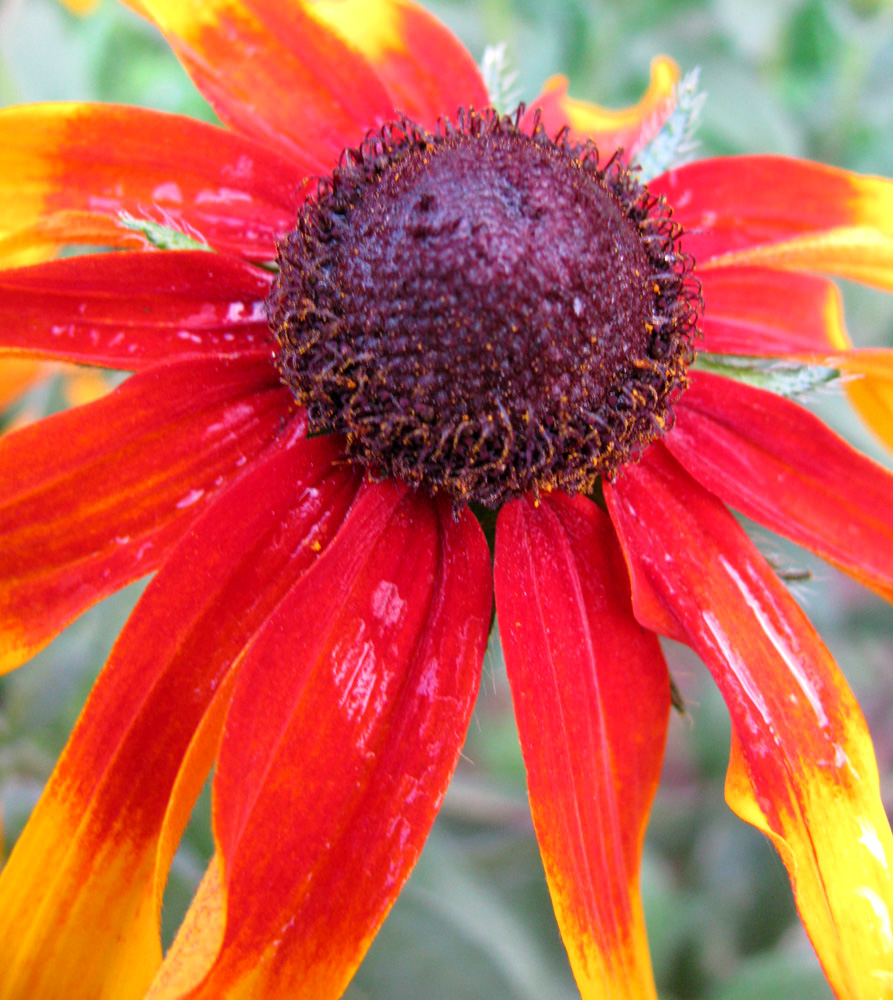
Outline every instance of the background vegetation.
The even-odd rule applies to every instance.
[[[651,56],[666,51],[686,70],[699,66],[706,94],[699,156],[771,151],[818,159],[841,166],[893,177],[893,5],[874,0],[607,0],[437,0],[429,5],[460,34],[478,59],[487,43],[506,41],[524,98],[532,100],[547,75],[566,72],[574,95],[614,106],[635,101],[645,87]],[[499,649],[488,654],[482,694],[460,769],[424,857],[349,992],[351,999],[428,997],[432,1000],[560,1000],[577,996],[552,917],[526,804],[524,778]],[[668,657],[688,710],[673,719],[664,775],[646,846],[644,891],[656,973],[663,1000],[818,1000],[831,996],[798,922],[782,865],[767,843],[729,814],[721,793],[730,737],[724,708],[701,665],[682,648],[668,644]],[[54,0],[0,1],[0,105],[37,100],[80,99],[128,102],[214,118],[164,45],[146,24],[109,0],[81,19]],[[7,851],[24,822],[140,585],[90,611],[28,667],[0,680],[0,791]],[[889,608],[827,566],[757,531],[760,547],[789,566],[813,571],[795,591],[847,673],[873,727],[887,805],[893,804],[893,641]],[[211,849],[206,790],[175,862],[165,907],[165,934],[169,940]],[[893,344],[893,307],[881,296],[846,288],[850,332],[860,344]],[[814,401],[826,417],[861,446],[890,464],[836,395]],[[65,402],[59,381],[38,387],[11,416],[48,411]]]

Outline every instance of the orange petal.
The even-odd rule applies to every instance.
[[[840,291],[833,281],[816,275],[759,267],[729,267],[699,269],[705,308],[701,326],[704,338],[697,347],[709,352],[757,356],[792,355],[826,350],[831,345],[848,345]]]
[[[165,252],[127,252],[94,254],[44,262],[30,267],[0,270],[0,350],[133,371],[186,356],[271,355],[271,336],[263,304],[270,287],[270,274],[235,257],[218,253],[184,250]]]
[[[141,0],[132,6],[155,23],[166,36],[195,84],[226,124],[313,168],[302,172],[329,174],[344,148],[358,145],[368,129],[395,117],[394,106],[383,84],[363,56],[312,14],[312,4],[298,0]]]
[[[495,570],[497,613],[525,762],[533,818],[556,914],[582,998],[656,999],[639,890],[639,872],[647,815],[658,784],[670,706],[669,677],[656,635],[643,630],[633,616],[623,558],[608,518],[589,500],[553,494],[536,506],[531,500],[515,501],[500,512],[497,524]]]
[[[214,246],[261,261],[274,258],[276,237],[292,227],[300,200],[300,183],[309,171],[307,161],[286,161],[268,149],[225,130],[184,117],[144,109],[59,102],[0,110],[0,262],[9,267],[52,255],[60,242],[141,247],[143,239],[120,222],[121,211],[199,235]]]
[[[889,448],[893,449],[893,354],[883,350],[854,349],[846,329],[840,292],[832,281],[815,275],[757,267],[732,266],[700,269],[705,308],[702,324],[703,340],[699,346],[710,352],[747,355],[792,357],[807,363],[837,368],[848,376],[844,385],[851,402],[864,421]]]
[[[862,350],[843,357],[836,355],[835,365],[843,371],[856,376],[845,384],[848,395],[867,426],[871,428],[888,448],[893,450],[893,353],[886,351],[880,359],[879,352],[871,352],[873,359],[864,358]]]
[[[0,362],[0,409],[4,408],[31,386],[40,376],[45,367],[36,361],[24,359],[2,358]]]
[[[6,235],[0,235],[0,267],[19,268],[47,260],[56,255],[60,247],[68,245],[98,246],[106,248],[146,249],[148,245],[143,235],[123,226],[119,217],[93,212],[65,209],[54,211],[47,209],[47,214],[39,215],[45,203],[39,200],[24,202],[17,206],[18,211],[7,215],[7,220],[12,217],[12,225],[21,227]]]
[[[665,440],[668,448],[698,482],[740,512],[817,553],[893,601],[893,474],[851,447],[810,412],[778,395],[703,372],[694,372],[689,389],[677,407],[675,427]]]
[[[161,959],[159,924],[161,892],[173,851],[216,750],[233,674],[242,650],[341,525],[360,482],[356,473],[337,463],[340,442],[333,438],[291,442],[269,454],[203,515],[150,584],[116,644],[39,803],[0,878],[0,925],[4,962],[0,993],[3,1000],[60,997],[72,1000],[141,998]]]
[[[887,447],[893,450],[893,349],[850,349],[805,356],[804,360],[839,369],[847,377],[844,385],[851,402],[865,423]]]
[[[358,499],[340,533],[246,653],[227,720],[214,781],[214,830],[222,867],[218,886],[212,872],[196,904],[218,925],[225,919],[222,945],[210,969],[200,966],[213,937],[199,921],[189,917],[171,955],[175,966],[163,966],[152,997],[241,998],[339,997],[415,862],[455,766],[474,700],[490,617],[491,595],[489,555],[479,526],[466,510],[455,519],[449,501],[435,502],[388,484],[370,484]]]
[[[311,15],[367,60],[384,86],[394,107],[423,126],[433,127],[440,116],[454,117],[460,107],[484,108],[489,104],[489,98],[479,71],[470,54],[449,30],[419,5],[408,0],[317,0],[302,4]]]
[[[837,997],[852,1000],[888,996],[893,988],[893,874],[893,837],[881,802],[877,766],[865,721],[842,675],[808,620],[723,505],[684,472],[662,445],[653,445],[639,465],[626,467],[623,478],[605,489],[609,510],[619,531],[633,580],[633,601],[639,621],[691,644],[712,672],[731,714],[734,734],[726,790],[727,802],[743,818],[771,837],[789,872],[801,917]]]
[[[893,351],[881,349],[854,349],[845,327],[842,323],[828,325],[828,341],[835,351],[828,353],[817,347],[819,353],[815,360],[837,368],[849,376],[844,386],[851,402],[865,423],[887,447],[893,450]]]
[[[607,109],[568,97],[568,79],[562,76],[554,76],[547,81],[542,95],[531,103],[525,121],[530,122],[535,111],[540,110],[542,123],[549,135],[553,136],[564,127],[568,127],[572,137],[578,141],[593,140],[605,160],[617,149],[624,149],[627,161],[656,136],[675,106],[675,90],[680,76],[679,69],[675,62],[667,57],[660,56],[652,60],[650,84],[642,98],[635,106],[618,110]]]
[[[212,858],[181,925],[177,935],[143,1000],[169,1000],[185,998],[201,971],[212,965],[222,945],[226,926],[226,901],[222,863],[218,854]]]
[[[665,195],[674,209],[674,218],[685,228],[684,249],[693,255],[700,268],[741,265],[825,272],[893,291],[893,181],[877,177],[864,176],[823,165],[777,156],[745,156],[702,160],[671,171],[651,183],[653,193]]]
[[[893,235],[881,231],[873,224],[840,227],[830,231],[811,234],[744,251],[728,253],[712,262],[716,265],[739,264],[808,270],[832,274],[893,292]]]
[[[151,369],[132,377],[110,395],[90,405],[62,413],[0,438],[0,525],[5,540],[0,550],[0,671],[10,670],[36,653],[78,614],[128,583],[153,571],[202,510],[289,426],[296,432],[303,427],[289,394],[279,386],[269,360],[193,359]]]

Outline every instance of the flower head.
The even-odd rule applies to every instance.
[[[728,804],[772,839],[790,873],[800,913],[833,988],[843,998],[884,996],[893,981],[891,838],[867,727],[839,670],[798,606],[732,517],[726,504],[815,551],[889,599],[893,594],[893,478],[787,397],[745,383],[776,356],[884,380],[893,370],[886,352],[859,353],[845,340],[832,273],[893,289],[893,184],[789,159],[762,157],[699,161],[641,183],[628,163],[672,111],[675,68],[661,60],[641,107],[613,114],[570,100],[558,81],[525,114],[498,116],[469,55],[441,25],[408,0],[140,0],[131,4],[160,27],[226,127],[134,108],[52,104],[0,111],[0,350],[135,372],[111,395],[1,438],[0,663],[12,670],[99,598],[148,573],[155,574],[118,640],[40,802],[0,878],[1,997],[339,997],[416,861],[456,763],[475,698],[494,597],[527,772],[533,818],[559,925],[584,997],[654,996],[638,883],[643,833],[659,773],[672,694],[658,634],[693,646],[715,677],[733,718]],[[213,764],[215,855],[170,953],[162,957],[158,931],[161,892],[186,816]],[[68,243],[116,247],[118,252],[51,260]],[[492,556],[476,515],[489,506],[497,523]]]
[[[405,120],[368,137],[356,153],[349,153],[313,200],[305,203],[296,229],[279,247],[280,270],[267,306],[271,324],[278,337],[278,369],[307,413],[311,432],[343,432],[351,458],[432,494],[445,491],[457,503],[477,502],[496,509],[510,499],[545,490],[589,492],[602,475],[613,474],[668,428],[672,402],[686,383],[699,296],[665,207],[615,157],[600,168],[596,149],[552,141],[536,118],[529,133],[521,128],[522,108],[512,118],[461,111],[457,125],[445,120],[433,134]]]

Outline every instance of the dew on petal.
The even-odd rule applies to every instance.
[[[202,489],[193,489],[175,505],[179,509],[183,509],[191,506],[198,502],[204,495],[205,491]]]
[[[382,581],[378,586],[372,598],[372,608],[374,616],[385,625],[393,625],[398,623],[403,616],[406,603],[400,596],[397,586],[392,582]]]
[[[738,656],[734,646],[727,636],[718,618],[713,612],[704,610],[703,618],[714,640],[719,647],[723,656],[728,662],[736,664],[736,674],[744,690],[763,718],[767,720],[771,720],[771,713],[759,687],[744,663]]]
[[[861,833],[859,840],[879,863],[886,869],[889,867],[883,847],[875,829],[868,824],[863,819],[856,817]]]
[[[822,704],[820,696],[805,673],[800,659],[792,648],[793,644],[790,638],[781,636],[765,611],[761,601],[757,599],[741,576],[725,558],[721,556],[720,561],[727,573],[731,576],[750,609],[758,621],[763,632],[772,644],[798,684],[816,715],[819,726],[826,729],[829,725],[829,720]]]
[[[239,201],[251,203],[252,199],[248,193],[234,189],[222,188],[216,191],[207,190],[199,192],[195,197],[196,204],[219,203],[230,203]]]
[[[178,184],[174,182],[167,182],[157,186],[153,191],[152,194],[154,200],[172,202],[178,204],[182,204],[183,200],[183,194]]]
[[[888,908],[878,894],[872,889],[868,887],[862,887],[854,891],[857,895],[866,900],[872,908],[877,919],[876,927],[882,938],[887,949],[893,950],[893,927]]]

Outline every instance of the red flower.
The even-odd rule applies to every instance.
[[[491,578],[527,770],[534,821],[561,930],[584,997],[654,996],[637,883],[643,832],[662,757],[671,693],[657,633],[691,644],[718,681],[734,723],[726,797],[736,813],[770,835],[790,873],[801,916],[839,997],[877,997],[893,990],[891,839],[867,727],[841,674],[802,612],[737,525],[725,503],[820,554],[888,598],[893,594],[893,478],[792,401],[698,369],[675,406],[675,427],[603,486],[605,505],[547,488],[501,505],[493,558],[471,509],[349,464],[340,435],[306,437],[306,418],[272,364],[266,309],[277,242],[345,150],[402,113],[423,127],[489,101],[472,59],[436,21],[406,0],[132,0],[162,29],[227,129],[137,108],[50,104],[0,112],[0,251],[10,266],[52,255],[60,243],[114,245],[122,252],[43,262],[0,272],[0,345],[7,352],[135,371],[112,395],[2,438],[0,605],[6,670],[28,659],[85,608],[127,583],[154,571],[0,880],[1,997],[337,997],[346,985],[417,858],[456,762],[472,708],[491,614]],[[837,290],[819,271],[893,288],[893,184],[791,159],[750,157],[702,161],[658,177],[649,188],[669,201],[703,286],[706,352],[814,359],[865,376],[858,384],[868,419],[880,419],[864,394],[889,391],[890,355],[852,351],[843,331]],[[158,930],[161,892],[173,852],[197,792],[215,760],[213,823],[217,852],[171,952],[162,960]],[[559,81],[539,101],[549,136],[565,124],[606,151],[647,141],[669,112],[675,75],[662,61],[641,107],[615,115],[569,100]],[[120,214],[162,222],[205,241],[211,250],[150,250]]]

